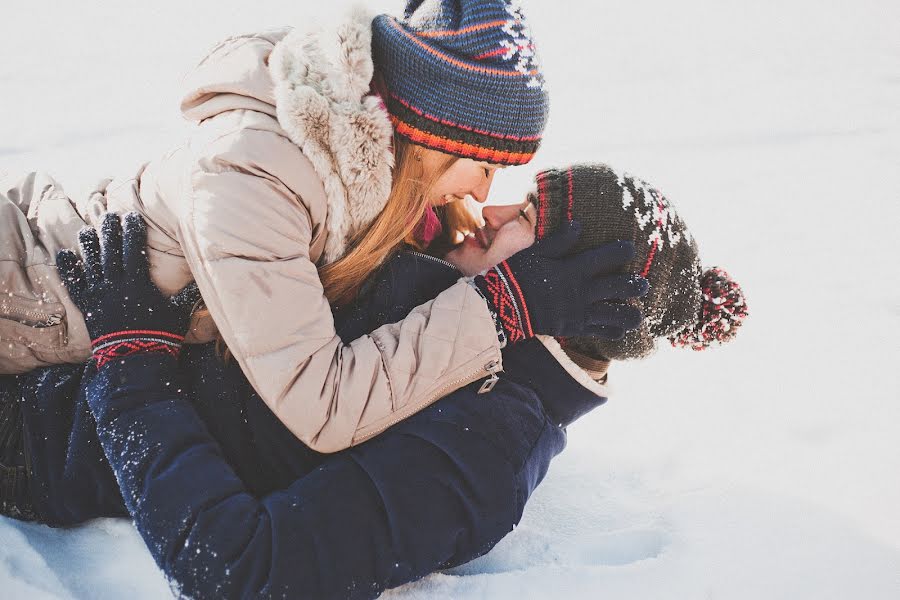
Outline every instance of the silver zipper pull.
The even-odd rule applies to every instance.
[[[493,390],[499,380],[498,373],[502,370],[499,361],[492,361],[485,366],[485,370],[489,373],[489,377],[485,380],[479,389],[478,394],[484,394]]]
[[[58,315],[49,315],[44,320],[34,323],[32,327],[40,329],[52,327],[58,325],[62,322],[62,316]]]

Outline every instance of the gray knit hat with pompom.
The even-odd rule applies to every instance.
[[[627,269],[649,280],[650,290],[645,296],[631,301],[645,315],[642,325],[617,342],[586,336],[561,340],[564,348],[587,357],[616,360],[644,357],[654,351],[657,338],[668,337],[673,345],[701,350],[716,342],[723,343],[733,338],[747,313],[746,303],[739,285],[720,268],[701,269],[697,244],[681,218],[663,195],[647,183],[601,163],[544,171],[536,177],[537,189],[530,197],[537,209],[536,234],[539,240],[556,229],[566,220],[578,220],[582,226],[582,233],[575,250],[593,248],[617,240],[632,240],[636,248],[636,256]]]

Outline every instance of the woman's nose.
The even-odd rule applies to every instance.
[[[494,174],[492,171],[489,176],[485,177],[481,183],[470,192],[470,194],[477,202],[482,203],[486,202],[494,178]]]

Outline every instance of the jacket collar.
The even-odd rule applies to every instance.
[[[560,427],[566,427],[580,417],[606,402],[607,398],[607,386],[598,384],[568,358],[556,342],[556,351],[543,340],[536,338],[519,342],[503,351],[504,376],[532,389],[540,399],[548,415],[554,424]]]
[[[328,205],[325,227],[328,235],[321,263],[329,264],[344,254],[352,237],[371,223],[384,207],[390,193],[393,167],[392,128],[389,117],[380,98],[369,93],[374,67],[371,53],[371,14],[358,7],[342,22],[335,27],[292,30],[277,44],[269,58],[269,71],[273,81],[276,112],[279,124],[310,161],[324,184]]]

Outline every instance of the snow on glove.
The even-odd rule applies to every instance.
[[[83,260],[83,267],[72,250],[62,250],[57,255],[57,269],[73,301],[83,314],[92,342],[93,356],[99,368],[113,360],[139,353],[165,353],[177,357],[187,331],[194,304],[200,297],[196,285],[192,283],[171,298],[165,297],[151,281],[146,251],[146,223],[136,212],[124,215],[124,227],[118,215],[110,213],[103,220],[100,239],[93,228],[84,228],[79,235],[79,244]]]
[[[573,221],[476,278],[474,282],[491,305],[508,342],[513,343],[541,334],[562,337],[591,335],[612,340],[622,339],[626,331],[638,328],[642,319],[638,309],[625,303],[628,299],[643,296],[649,288],[646,280],[634,274],[622,274],[623,269],[636,253],[631,241],[619,241],[578,253],[571,253],[582,228]]]

